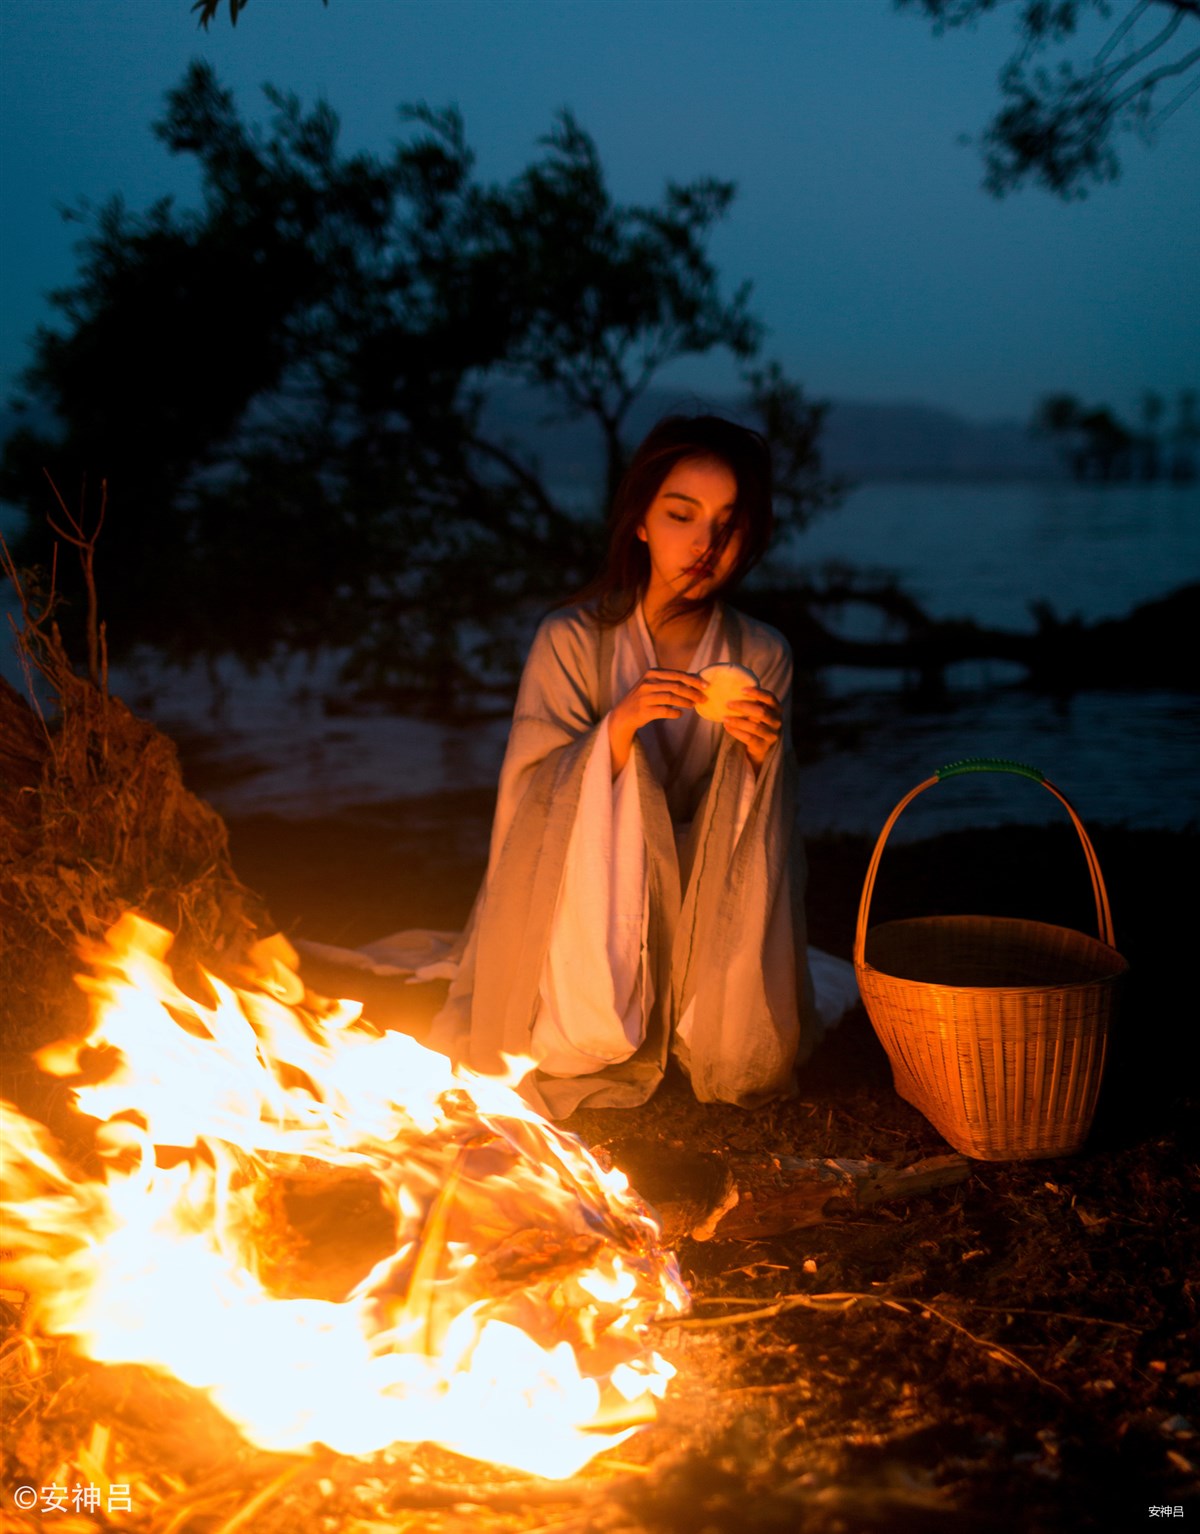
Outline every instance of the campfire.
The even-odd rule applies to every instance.
[[[657,1223],[618,1170],[605,1170],[579,1141],[543,1120],[513,1090],[526,1061],[506,1081],[453,1072],[447,1061],[401,1033],[375,1030],[354,1003],[327,1001],[305,992],[291,947],[278,936],[258,945],[237,988],[209,975],[185,992],[167,964],[171,934],[129,913],[88,953],[89,1034],[39,1051],[38,1067],[66,1082],[89,1139],[67,1159],[45,1127],[5,1104],[3,1190],[5,1283],[28,1292],[31,1322],[97,1362],[147,1364],[203,1391],[254,1445],[292,1452],[319,1445],[358,1457],[401,1443],[434,1442],[461,1454],[551,1478],[566,1477],[652,1420],[673,1370],[648,1344],[650,1323],[686,1312],[689,1300]]]

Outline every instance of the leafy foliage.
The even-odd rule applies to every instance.
[[[439,697],[501,677],[516,657],[518,619],[581,584],[597,559],[600,525],[562,507],[528,452],[488,425],[487,401],[506,386],[537,389],[561,419],[595,423],[610,489],[624,468],[629,411],[664,364],[722,348],[749,367],[762,343],[746,285],[724,298],[706,243],[735,196],[732,184],[708,179],[668,187],[657,206],[625,206],[612,200],[594,143],[569,112],[561,114],[530,165],[505,185],[481,182],[456,110],[403,109],[404,136],[388,156],[341,153],[335,113],[269,88],[269,126],[248,126],[208,66],[196,62],[170,95],[155,132],[172,153],[194,158],[201,173],[201,207],[181,210],[168,198],[137,214],[116,198],[96,212],[85,207],[78,279],[53,297],[62,324],[40,329],[24,384],[28,425],[8,442],[0,492],[31,512],[19,558],[46,561],[43,467],[62,485],[105,478],[112,510],[96,562],[114,658],[138,643],[156,644],[176,659],[230,652],[260,662],[278,648],[344,647],[358,688],[433,690]],[[748,375],[751,403],[778,444],[784,505],[796,524],[831,497],[814,450],[822,411],[772,367]]]
[[[1189,483],[1196,478],[1195,445],[1200,436],[1195,417],[1196,392],[1183,389],[1177,397],[1175,421],[1163,431],[1168,403],[1155,391],[1145,391],[1141,403],[1142,431],[1125,425],[1107,405],[1087,406],[1068,393],[1045,395],[1035,409],[1031,423],[1033,432],[1056,440],[1074,476],[1079,479],[1123,480],[1134,475],[1149,482],[1166,476],[1180,483]]]
[[[221,8],[221,0],[195,0],[191,8],[193,12],[198,14],[198,24],[206,30]],[[240,14],[246,7],[248,0],[227,0],[230,24],[236,26]],[[328,6],[328,0],[322,0],[323,5]]]
[[[1020,0],[1015,27],[1020,43],[999,74],[1003,103],[981,137],[987,190],[1000,197],[1031,179],[1063,198],[1084,197],[1088,184],[1116,180],[1121,166],[1113,138],[1120,127],[1134,127],[1147,137],[1200,85],[1200,47],[1180,48],[1174,39],[1186,22],[1200,23],[1200,0],[1135,0],[1083,65],[1064,58],[1052,68],[1034,62],[1050,49],[1063,46],[1084,29],[1090,15],[1109,21],[1113,10],[1108,0]],[[894,0],[898,8],[923,12],[939,32],[974,22],[1001,7],[1002,0]],[[1182,90],[1160,110],[1158,90],[1163,81],[1190,76]],[[1144,19],[1153,28],[1141,42],[1134,31]]]

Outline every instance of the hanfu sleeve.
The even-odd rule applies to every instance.
[[[699,1100],[749,1104],[791,1091],[793,1066],[812,1049],[811,994],[806,971],[806,929],[803,906],[805,867],[802,843],[795,831],[795,767],[789,723],[792,663],[787,643],[776,632],[742,617],[744,660],[783,704],[784,731],[757,775],[748,811],[743,815],[748,761],[727,742],[722,745],[701,824],[696,829],[693,874],[681,913],[673,966],[677,1016],[688,1019],[687,1037],[677,1039],[677,1051]]]
[[[523,671],[501,772],[489,851],[489,877],[497,865],[520,807],[535,779],[556,758],[589,755],[597,740],[601,714],[596,638],[585,618],[557,614],[539,627]]]
[[[609,1008],[607,1022],[598,1040],[590,1016],[572,1041],[590,1061],[556,1061],[564,1076],[552,1101],[554,1112],[565,1112],[584,1089],[568,1091],[567,1070],[583,1073],[628,1069],[631,1077],[606,1084],[615,1101],[643,1101],[662,1074],[662,1040],[643,1040],[639,971],[645,908],[646,855],[641,846],[644,812],[638,804],[645,764],[639,762],[614,801],[605,712],[608,688],[602,684],[604,640],[582,614],[559,614],[540,628],[523,674],[500,782],[487,874],[469,923],[459,972],[428,1041],[479,1072],[502,1070],[504,1056],[534,1054],[534,1029],[547,997]],[[610,821],[597,841],[595,825],[581,815],[588,785],[597,792]],[[633,857],[612,858],[613,832],[630,824],[630,801],[637,842]],[[575,1033],[578,1007],[559,1007],[557,1018]],[[607,884],[590,879],[597,855],[605,857]],[[613,964],[607,945],[618,932],[621,961]],[[630,885],[636,890],[633,905],[625,905],[620,892]],[[574,889],[584,895],[563,905],[559,896]],[[551,964],[547,960],[556,932],[562,939]],[[573,840],[581,857],[567,873]],[[619,834],[623,854],[630,850],[627,831]],[[540,1084],[549,1102],[554,1081]],[[579,923],[587,927],[587,943],[580,941]]]
[[[642,1043],[646,1027],[647,977],[643,962],[647,925],[646,859],[634,760],[612,780],[606,723],[584,773],[578,810],[570,838],[540,984],[540,1003],[532,1033],[531,1052],[546,1073],[565,1078],[587,1074],[628,1059]]]

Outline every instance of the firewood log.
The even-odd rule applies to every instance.
[[[779,1235],[843,1214],[857,1212],[879,1202],[914,1197],[966,1178],[970,1162],[957,1153],[931,1157],[904,1168],[872,1160],[771,1158],[772,1185],[764,1191],[756,1175],[757,1192],[738,1189],[727,1162],[718,1155],[630,1140],[609,1141],[601,1148],[624,1173],[659,1217],[668,1243],[682,1238],[754,1240]]]

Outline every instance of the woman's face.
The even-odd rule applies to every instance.
[[[647,596],[704,598],[727,579],[736,561],[741,543],[741,532],[735,532],[717,555],[715,551],[720,535],[733,516],[738,484],[728,465],[713,459],[690,459],[679,462],[666,477],[637,529],[637,535],[648,547],[651,574]]]

